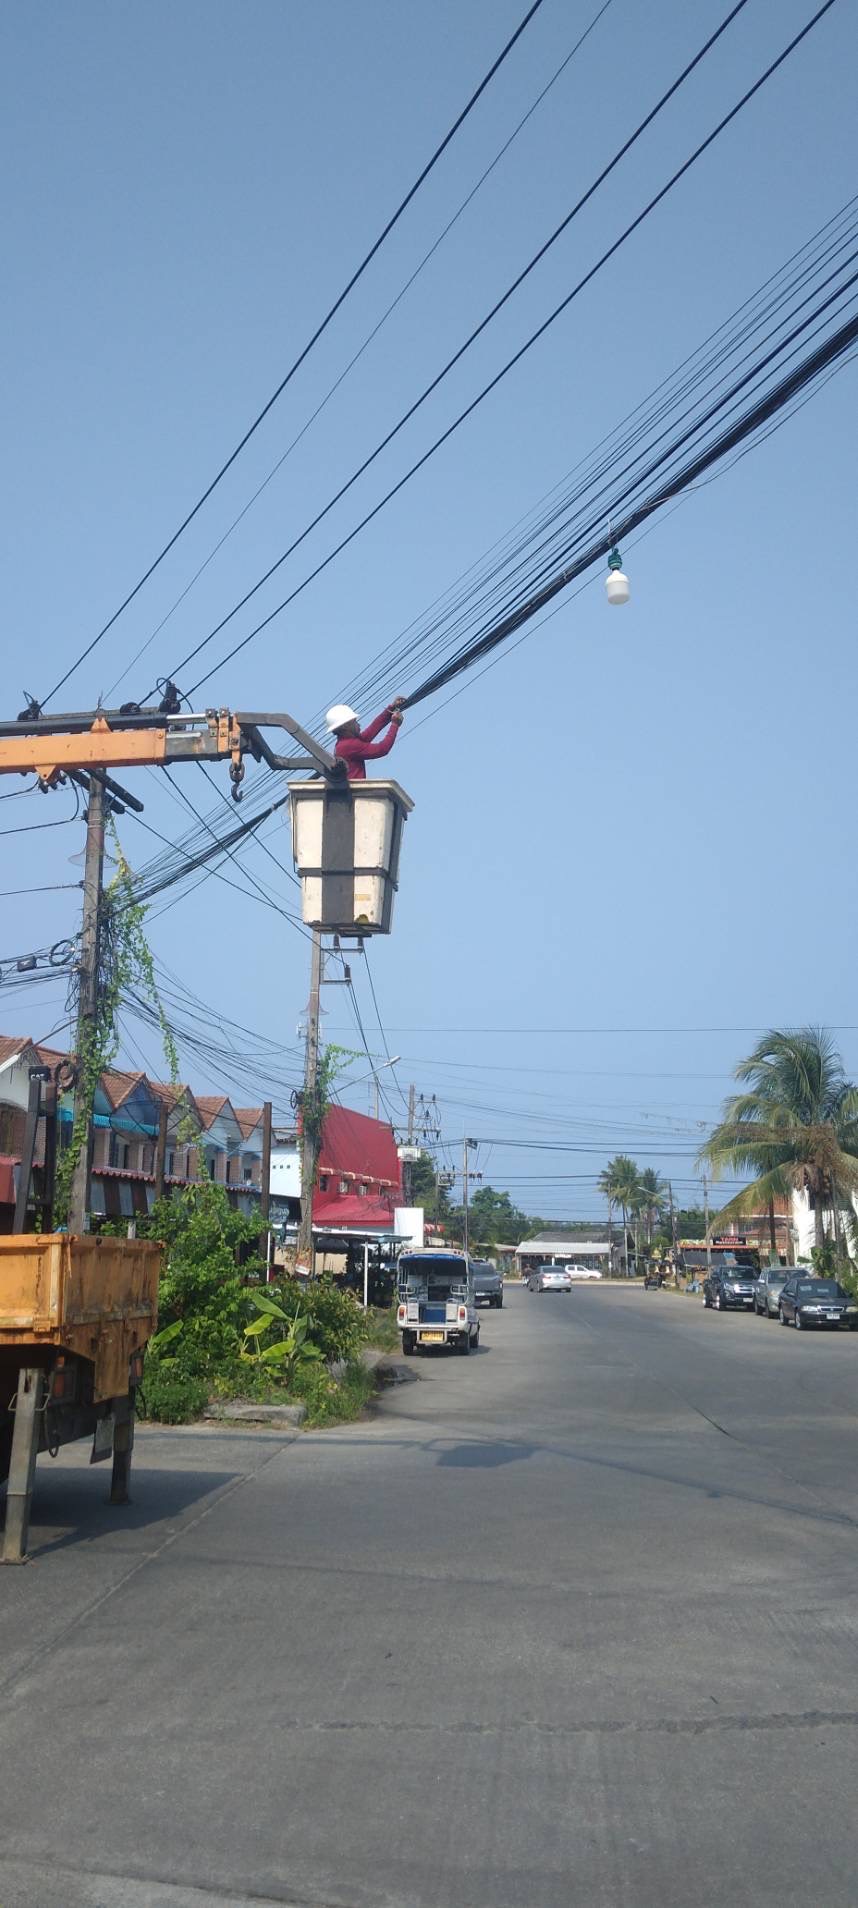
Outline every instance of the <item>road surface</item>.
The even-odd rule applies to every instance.
[[[287,1441],[277,1435],[152,1429],[138,1437],[134,1507],[108,1511],[103,1468],[89,1471],[74,1448],[39,1464],[32,1564],[0,1573],[1,1903],[10,1908],[226,1908],[600,1908],[854,1908],[858,1571],[858,1341],[847,1336],[801,1336],[755,1318],[715,1315],[671,1294],[580,1287],[570,1297],[509,1292],[504,1310],[483,1315],[481,1354],[418,1359],[419,1381],[388,1394],[375,1421]]]

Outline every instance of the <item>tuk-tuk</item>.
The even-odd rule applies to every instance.
[[[477,1310],[472,1262],[463,1251],[428,1248],[403,1252],[398,1261],[398,1303],[397,1320],[404,1355],[412,1355],[418,1347],[452,1345],[465,1355],[478,1346],[480,1328]]]

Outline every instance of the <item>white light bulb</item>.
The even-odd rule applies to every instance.
[[[611,568],[605,580],[605,585],[608,603],[613,606],[619,606],[628,603],[630,596],[630,587],[628,578],[622,570]]]

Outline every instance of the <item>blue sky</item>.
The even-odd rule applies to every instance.
[[[443,694],[410,717],[390,766],[413,795],[393,937],[370,950],[373,976],[399,1079],[441,1099],[446,1140],[480,1136],[487,1176],[545,1215],[596,1211],[588,1178],[620,1147],[674,1175],[679,1197],[692,1197],[693,1152],[756,1028],[812,1020],[838,1027],[848,1069],[858,1074],[852,821],[855,366],[848,366],[768,444],[662,521],[626,558],[634,595],[627,611],[608,611],[599,580],[447,707]],[[7,11],[2,22],[6,410],[2,513],[7,714],[46,690],[111,613],[264,402],[519,19],[522,0],[401,6],[379,0],[165,6],[48,5]],[[207,700],[313,716],[855,191],[856,10],[840,0],[807,43],[456,438],[269,630],[206,687]],[[726,6],[616,0],[332,401],[128,676],[124,670],[297,432],[596,10],[596,1],[548,0],[348,303],[197,522],[60,698],[67,708],[145,692],[243,593],[409,404],[721,18]],[[755,0],[442,390],[257,600],[264,614],[339,539],[488,378],[809,16],[810,0]],[[210,880],[151,924],[154,952],[212,1007],[293,1047],[307,988],[306,941],[279,916]],[[81,823],[3,839],[3,889],[78,880]],[[3,952],[42,944],[73,928],[79,897],[55,892],[4,899]],[[61,990],[0,1002],[0,1031],[41,1034],[64,1017]],[[190,818],[144,773],[134,782],[152,826],[176,835]],[[63,795],[25,797],[0,809],[0,827],[48,819],[72,812]],[[164,1072],[152,1038],[131,1023],[124,1059]],[[294,910],[294,891],[254,846],[246,865]],[[354,1044],[344,993],[330,991],[329,1036]],[[133,863],[154,846],[129,818],[122,839]],[[381,1048],[367,983],[355,978],[370,1045]],[[509,1137],[575,1144],[575,1153],[506,1148]],[[288,860],[287,828],[267,827],[269,846]],[[203,783],[188,769],[187,791],[199,806]]]

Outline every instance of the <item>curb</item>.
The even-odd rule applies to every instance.
[[[233,1402],[210,1405],[203,1414],[203,1422],[254,1424],[270,1426],[301,1426],[307,1415],[307,1408],[304,1404],[290,1405],[273,1405]]]

